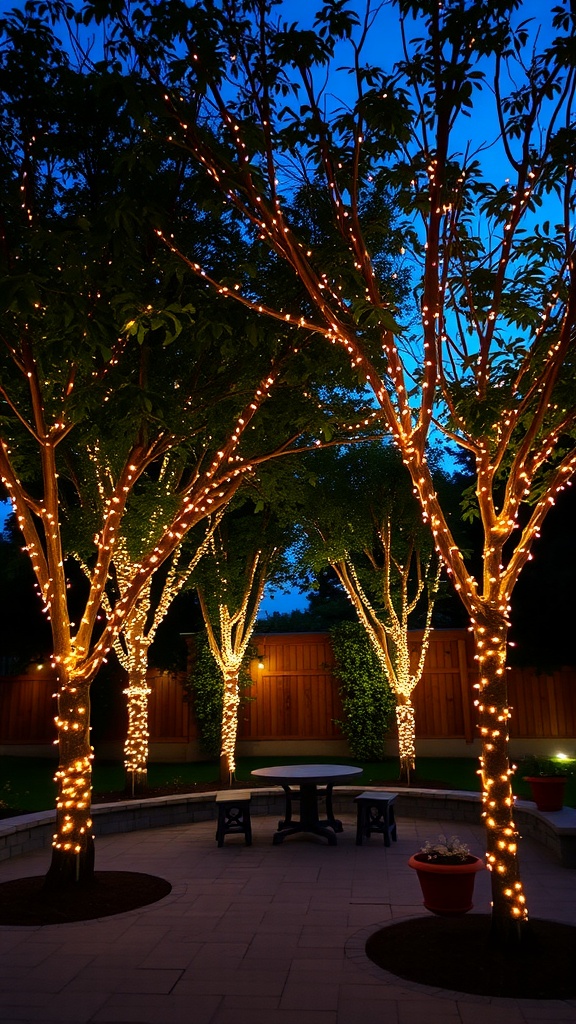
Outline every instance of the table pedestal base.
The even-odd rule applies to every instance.
[[[329,845],[337,845],[336,833],[343,831],[342,821],[334,818],[332,803],[332,794],[333,784],[328,784],[323,788],[319,790],[315,783],[301,782],[297,793],[287,784],[282,785],[286,799],[285,818],[278,823],[278,829],[272,838],[275,845],[280,843],[288,836],[300,833],[307,833],[320,836],[327,839]],[[324,796],[326,803],[326,819],[319,820],[318,800],[319,796]],[[300,800],[300,818],[295,820],[292,816],[292,800]]]

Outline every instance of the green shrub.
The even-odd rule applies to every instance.
[[[340,694],[342,699],[344,718],[336,722],[346,737],[353,757],[364,760],[382,759],[384,752],[384,740],[388,727],[388,721],[395,709],[395,700],[380,663],[363,627],[359,623],[343,622],[333,628],[330,633],[335,660],[334,673],[340,682]]]
[[[518,760],[518,773],[519,777],[567,777],[573,775],[575,771],[575,759],[562,759],[529,754]]]
[[[200,733],[200,748],[203,755],[212,760],[220,755],[221,737],[221,725],[223,701],[223,678],[209,647],[208,641],[205,635],[200,634],[195,637],[195,646],[192,665],[184,685],[187,699],[192,705]]]
[[[187,702],[192,704],[200,733],[200,748],[203,755],[211,760],[219,757],[221,748],[221,729],[224,685],[222,675],[212,654],[205,634],[198,634],[195,638],[194,653],[191,669],[183,685]],[[241,692],[250,685],[249,664],[251,658],[255,657],[255,650],[249,645],[244,665],[240,668],[239,683]],[[240,697],[242,703],[251,698],[244,695]]]

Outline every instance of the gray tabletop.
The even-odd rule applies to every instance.
[[[331,784],[361,774],[364,769],[353,766],[336,764],[299,764],[295,765],[284,765],[252,770],[251,775],[285,784],[300,784],[308,782],[322,785]]]

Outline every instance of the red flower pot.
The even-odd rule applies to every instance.
[[[472,898],[476,873],[484,868],[483,860],[470,855],[465,861],[455,864],[443,864],[427,860],[425,854],[415,854],[408,860],[408,865],[416,870],[424,898],[424,906],[433,913],[442,916],[452,916],[463,915],[473,908]]]
[[[566,778],[561,776],[537,776],[533,777],[524,777],[524,781],[528,782],[530,786],[533,799],[536,803],[538,809],[542,811],[556,811],[562,809],[564,802],[564,793],[566,782]]]

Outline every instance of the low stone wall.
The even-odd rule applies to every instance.
[[[56,816],[54,811],[43,811],[0,820],[0,861],[12,858],[50,845],[55,825]]]
[[[480,794],[466,791],[453,791],[422,789],[406,789],[398,791],[391,787],[380,787],[385,791],[399,793],[395,806],[397,817],[407,816],[422,819],[437,819],[443,821],[482,824],[482,806]],[[565,868],[576,868],[576,809],[565,807],[556,812],[544,812],[537,809],[536,804],[530,801],[516,800],[514,807],[514,817],[521,836],[530,837],[550,849]],[[376,787],[365,787],[367,791]]]
[[[514,817],[521,836],[530,837],[550,849],[565,868],[576,868],[576,809],[565,807],[556,812],[539,811],[533,801],[517,800],[514,806]],[[399,792],[395,806],[397,817],[407,816],[422,819],[437,819],[444,821],[482,824],[481,794],[464,791],[453,791],[418,789],[406,789],[398,791],[391,787],[380,787],[385,791]],[[376,787],[365,787],[367,791]]]
[[[184,824],[217,819],[215,792],[141,799],[92,805],[92,818],[95,836]],[[0,820],[0,861],[42,848],[51,846],[56,820],[56,811],[42,811]],[[282,791],[277,789],[253,790],[251,812],[255,815],[280,815],[284,810],[284,797]]]
[[[93,805],[92,814],[95,836],[211,820],[217,820],[215,792],[178,795]],[[338,787],[334,789],[333,806],[337,813],[355,813],[354,797],[359,793],[378,789],[388,793],[397,793],[396,816],[475,824],[481,824],[481,794],[464,791],[451,791],[413,788],[398,791],[391,787]],[[517,801],[515,805],[515,819],[522,835],[532,838],[549,848],[566,868],[576,868],[576,809],[566,807],[557,812],[540,812],[531,801]],[[56,816],[54,811],[45,811],[0,820],[0,862],[51,845]],[[253,816],[282,816],[284,809],[284,796],[281,789],[274,787],[252,789],[251,812]]]

